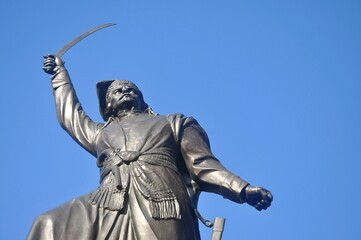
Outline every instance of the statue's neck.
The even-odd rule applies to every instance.
[[[123,109],[118,111],[115,115],[115,117],[121,119],[121,118],[133,116],[138,114],[141,113],[141,110],[137,108],[134,108],[134,107],[130,109]]]

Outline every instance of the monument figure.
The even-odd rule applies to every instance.
[[[225,168],[211,152],[208,138],[206,133],[195,119],[181,114],[158,115],[146,103],[140,90],[135,84],[127,80],[112,80],[99,82],[96,86],[99,102],[99,107],[104,123],[94,122],[84,111],[78,99],[69,75],[60,57],[55,55],[46,55],[44,62],[44,71],[52,75],[51,79],[58,120],[63,129],[81,146],[96,158],[96,164],[100,171],[100,185],[96,190],[64,204],[39,216],[35,220],[28,236],[28,240],[75,239],[106,239],[141,240],[164,239],[181,240],[200,239],[196,207],[200,191],[212,192],[238,203],[246,203],[259,210],[266,210],[272,202],[272,193],[261,187],[253,186]]]

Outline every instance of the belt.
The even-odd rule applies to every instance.
[[[119,149],[106,149],[98,156],[97,164],[100,169],[100,185],[98,189],[91,194],[89,201],[92,205],[96,204],[100,207],[116,211],[122,210],[124,207],[126,196],[128,192],[129,177],[132,179],[135,189],[140,192],[143,197],[148,200],[152,217],[156,219],[180,219],[180,207],[175,195],[169,186],[162,178],[152,171],[144,171],[141,162],[170,169],[179,174],[175,161],[176,157],[174,152],[170,149],[166,148],[160,148],[144,152],[130,151],[122,151]],[[102,180],[111,172],[110,180],[105,183]],[[122,177],[124,183],[122,186]]]
[[[175,157],[173,152],[167,148],[160,148],[144,152],[132,151],[122,151],[119,149],[107,149],[102,152],[98,158],[97,163],[98,167],[100,167],[100,183],[111,170],[114,175],[116,183],[116,188],[120,190],[122,187],[121,178],[118,166],[122,164],[129,164],[135,161],[143,161],[149,164],[153,165],[166,167],[175,171],[177,171],[176,165],[174,161]]]

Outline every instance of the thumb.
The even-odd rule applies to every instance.
[[[59,57],[55,55],[54,56],[56,65],[59,66],[64,66],[65,62]]]

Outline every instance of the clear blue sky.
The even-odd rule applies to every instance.
[[[1,76],[1,149],[2,153],[0,239],[24,239],[37,215],[96,188],[98,183],[98,172],[94,158],[77,145],[59,126],[56,118],[49,77],[41,70],[43,54],[55,52],[77,35],[97,25],[112,22],[118,26],[105,29],[87,38],[72,48],[63,58],[70,73],[83,107],[94,120],[101,121],[98,111],[95,83],[102,80],[118,78],[131,79],[140,87],[149,105],[160,114],[180,112],[195,117],[208,133],[213,151],[226,167],[250,182],[270,189],[274,196],[274,203],[268,211],[260,212],[246,205],[239,205],[212,194],[201,194],[200,210],[206,218],[212,219],[217,216],[227,218],[224,239],[282,239],[361,239],[361,187],[361,107],[361,1],[312,0],[294,1],[287,0],[269,1],[230,0],[140,1],[68,1],[27,1],[13,0],[0,2],[1,42],[0,46]],[[202,239],[210,239],[211,231],[201,226]]]

